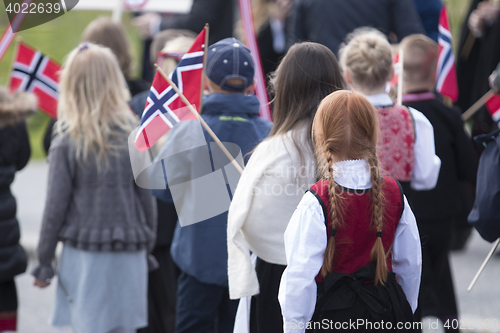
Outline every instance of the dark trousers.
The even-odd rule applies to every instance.
[[[176,298],[177,281],[180,271],[173,261],[170,255],[170,246],[155,248],[152,254],[157,260],[159,264],[159,268],[149,273],[148,286],[148,326],[138,330],[138,333],[174,333],[175,318]]]
[[[251,302],[250,323],[250,333],[276,333],[283,332],[283,322],[281,308],[278,299],[278,294],[281,277],[286,267],[287,266],[269,263],[257,257],[256,267],[256,271],[260,287],[260,293],[252,298]]]
[[[448,319],[457,319],[457,308],[452,276],[449,263],[449,256],[451,241],[450,235],[453,227],[454,220],[450,218],[443,220],[437,220],[417,219],[417,223],[421,239],[422,247],[422,276],[419,297],[419,306],[415,315],[420,317],[431,316],[438,316],[444,323]]]
[[[203,283],[182,271],[178,279],[175,333],[206,333],[208,332],[221,333],[233,332],[235,316],[237,311],[238,301],[228,299],[229,295],[228,288],[216,285]]]
[[[16,286],[13,279],[8,281],[0,283],[0,331],[15,331],[17,323],[17,312],[18,304]]]

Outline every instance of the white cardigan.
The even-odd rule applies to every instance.
[[[287,264],[284,245],[284,232],[293,213],[307,189],[316,182],[316,165],[312,148],[308,147],[307,140],[308,131],[305,124],[300,124],[294,129],[282,135],[277,135],[262,142],[255,150],[239,181],[229,210],[227,235],[228,239],[228,274],[230,299],[236,299],[259,294],[259,285],[255,270],[250,259],[250,250],[266,262],[283,265]],[[301,159],[299,153],[291,139],[291,133],[298,130],[300,141],[306,149],[301,150],[305,165],[301,168]]]

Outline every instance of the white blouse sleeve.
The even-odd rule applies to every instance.
[[[306,192],[293,215],[285,232],[285,251],[288,264],[282,276],[278,297],[282,311],[284,326],[284,332],[304,332],[306,323],[311,319],[315,309],[317,294],[317,288],[315,278],[321,269],[327,244],[327,237],[324,214],[320,203],[312,193]]]
[[[435,152],[435,146],[433,126],[425,116],[420,112],[412,108],[409,108],[410,111],[415,123],[415,132],[416,138],[414,148],[415,159],[412,178],[411,181],[411,187],[416,190],[428,190],[435,187],[438,179],[441,163],[440,159]]]
[[[421,277],[422,261],[421,246],[419,233],[414,215],[407,201],[406,197],[404,197],[404,210],[396,231],[393,244],[393,254],[392,261],[393,271],[396,275],[396,281],[400,284],[414,313],[418,304],[418,297]]]

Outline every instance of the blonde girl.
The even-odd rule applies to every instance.
[[[348,43],[339,50],[340,61],[346,82],[352,89],[361,93],[377,108],[381,133],[379,137],[378,148],[379,157],[383,173],[401,182],[405,186],[410,186],[416,190],[425,190],[434,188],[437,182],[441,161],[435,153],[433,127],[426,117],[420,112],[414,109],[396,105],[385,91],[386,83],[392,78],[393,73],[391,47],[385,36],[380,32],[371,28],[361,28],[353,32],[348,38]]]
[[[313,139],[321,180],[312,186],[302,199],[292,217],[285,232],[285,248],[288,265],[282,277],[279,292],[279,299],[283,315],[285,332],[303,332],[305,327],[314,327],[313,331],[331,331],[346,322],[363,319],[367,322],[404,323],[413,322],[413,312],[416,308],[420,279],[421,261],[420,242],[415,219],[397,181],[389,177],[381,177],[379,163],[376,152],[378,133],[377,111],[366,98],[356,92],[338,91],[329,95],[321,102],[313,122]],[[326,329],[321,324],[324,319],[333,324]],[[359,331],[368,331],[359,326]],[[313,318],[310,326],[306,323]]]
[[[46,205],[37,253],[38,262],[32,271],[36,286],[46,287],[55,274],[52,264],[58,240],[64,244],[61,256],[55,306],[50,324],[59,327],[70,326],[77,333],[136,332],[136,328],[147,326],[147,253],[154,245],[156,227],[155,204],[149,191],[137,187],[134,181],[128,151],[126,145],[128,136],[135,124],[135,119],[126,102],[129,97],[126,84],[116,58],[109,49],[88,43],[84,43],[70,53],[61,74],[56,135],[49,151],[49,179]]]

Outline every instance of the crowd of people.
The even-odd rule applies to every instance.
[[[81,43],[66,58],[60,78],[57,120],[50,123],[44,142],[49,162],[47,197],[37,252],[37,263],[29,269],[36,287],[46,288],[57,274],[56,299],[50,322],[56,328],[70,327],[75,333],[227,333],[326,332],[341,328],[352,319],[362,323],[401,325],[398,331],[419,332],[423,327],[413,324],[431,315],[445,322],[459,317],[448,257],[456,224],[460,224],[464,193],[476,183],[478,155],[459,115],[489,89],[488,77],[500,61],[497,44],[500,8],[496,2],[474,1],[464,27],[458,64],[460,96],[457,106],[447,106],[435,89],[438,52],[436,37],[440,0],[335,1],[331,0],[255,0],[254,19],[262,63],[272,99],[273,122],[259,118],[259,100],[254,96],[256,63],[245,43],[231,36],[241,36],[241,23],[233,21],[233,0],[194,0],[191,13],[171,17],[153,13],[137,16],[133,21],[146,41],[142,80],[131,77],[130,46],[123,26],[106,18],[96,19],[83,31]],[[231,202],[227,212],[194,224],[181,226],[170,188],[151,190],[137,186],[129,158],[128,136],[138,124],[147,100],[155,62],[167,73],[172,72],[206,22],[212,26],[206,60],[202,118],[222,141],[237,144],[242,151],[244,170],[235,189],[231,187],[224,173]],[[25,121],[36,109],[36,99],[29,93],[13,93],[0,89],[0,333],[16,331],[18,305],[14,277],[27,269],[27,258],[19,242],[19,224],[16,218],[16,202],[9,189],[16,172],[26,165],[31,154]],[[177,125],[155,145],[160,157],[198,140],[199,120],[188,120]],[[393,43],[404,50],[403,94],[400,102],[392,99],[386,88],[393,75]],[[200,178],[203,158],[209,158],[209,173],[217,169],[213,150],[206,148],[207,155],[192,156],[175,165],[186,179]],[[485,109],[473,116],[472,134],[484,134],[497,127]],[[56,245],[63,242],[62,252],[56,264]],[[203,129],[207,148],[214,141]],[[373,331],[364,325],[356,331]],[[465,41],[470,33],[476,41]],[[189,202],[195,210],[198,202]]]

